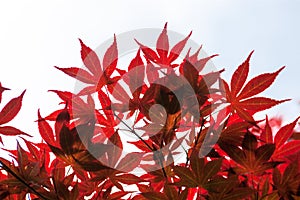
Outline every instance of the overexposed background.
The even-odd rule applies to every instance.
[[[225,68],[224,78],[228,80],[238,65],[242,63],[251,51],[256,50],[251,60],[250,77],[266,72],[273,72],[285,64],[286,69],[281,73],[271,88],[264,92],[265,96],[277,99],[293,98],[291,102],[285,103],[267,111],[273,116],[282,115],[285,120],[289,122],[300,114],[299,102],[300,98],[299,85],[300,59],[299,55],[300,33],[299,23],[300,19],[300,1],[267,0],[263,1],[214,0],[192,1],[140,1],[136,0],[120,1],[62,1],[58,0],[46,1],[21,1],[0,1],[0,80],[3,86],[13,89],[4,93],[0,108],[12,98],[20,95],[23,90],[27,89],[20,113],[10,124],[32,135],[38,135],[36,120],[39,107],[43,116],[58,108],[59,99],[47,90],[54,89],[74,91],[74,80],[56,69],[52,66],[66,67],[81,66],[79,37],[91,48],[95,48],[100,44],[116,34],[140,28],[163,28],[164,23],[168,21],[168,29],[187,35],[193,29],[192,39],[202,45],[207,54],[221,54],[212,61],[219,68]]]

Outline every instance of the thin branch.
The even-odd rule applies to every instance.
[[[2,168],[3,169],[9,173],[13,176],[19,181],[23,184],[36,195],[45,200],[51,200],[45,197],[41,194],[35,189],[32,187],[21,178],[15,173],[7,166],[1,161],[0,160],[0,164]]]

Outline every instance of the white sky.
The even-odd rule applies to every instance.
[[[204,45],[204,50],[209,54],[219,53],[221,55],[213,60],[215,65],[219,68],[225,67],[224,77],[227,81],[238,65],[247,57],[251,50],[255,50],[251,63],[250,77],[266,72],[272,72],[286,64],[286,69],[281,73],[275,83],[263,95],[277,99],[291,98],[294,100],[267,111],[272,115],[283,114],[286,121],[291,121],[300,114],[300,107],[298,103],[300,96],[298,89],[300,82],[299,74],[300,70],[299,49],[300,41],[299,37],[300,1],[281,1],[277,0],[269,1],[208,0],[204,1],[160,1],[156,0],[148,1],[62,1],[58,0],[44,1],[0,1],[0,80],[3,85],[13,90],[4,93],[2,106],[10,99],[19,95],[23,90],[27,89],[21,111],[11,124],[33,135],[37,134],[37,125],[33,122],[37,116],[37,109],[41,107],[41,112],[44,116],[57,107],[58,99],[55,95],[47,92],[48,89],[56,89],[73,91],[74,81],[54,68],[55,65],[62,67],[81,66],[79,38],[92,48],[96,48],[99,44],[112,37],[114,33],[118,34],[135,29],[144,28],[163,28],[164,23],[168,21],[168,29],[187,35],[193,29],[192,40]]]

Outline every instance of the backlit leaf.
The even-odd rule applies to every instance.
[[[256,162],[261,163],[268,161],[271,157],[275,150],[275,145],[273,144],[266,144],[262,146],[261,146],[257,149],[255,151]]]
[[[250,80],[245,86],[240,93],[237,98],[240,99],[244,99],[253,96],[262,92],[270,86],[274,81],[277,76],[284,68],[284,66],[277,71],[273,73],[266,73],[258,76]]]
[[[179,166],[175,166],[174,168],[174,172],[180,177],[180,181],[175,184],[178,185],[194,188],[193,187],[198,187],[198,183],[196,182],[196,178],[194,174],[188,169],[184,167]]]
[[[266,115],[266,123],[262,133],[260,136],[260,139],[266,142],[267,143],[273,143],[273,137],[272,130],[269,123],[268,117]]]
[[[56,146],[56,142],[55,140],[53,131],[49,124],[46,120],[41,117],[40,112],[38,109],[38,127],[40,134],[45,141],[47,143],[55,147]]]
[[[141,159],[143,155],[140,153],[129,153],[119,162],[116,168],[117,169],[121,171],[128,172],[132,171],[134,169],[140,165]]]
[[[281,100],[279,101],[268,98],[262,97],[255,97],[245,100],[239,102],[238,105],[243,107],[245,109],[249,110],[253,110],[256,112],[268,109],[274,106],[279,104],[290,100],[291,99]]]
[[[275,136],[274,141],[276,145],[276,147],[280,147],[281,146],[292,136],[293,132],[293,130],[296,124],[299,119],[299,116],[295,121],[291,123],[286,125],[281,128],[280,129]]]
[[[232,76],[231,81],[231,93],[233,96],[237,96],[237,95],[242,88],[246,81],[249,71],[249,62],[252,55],[254,51],[252,51],[248,57],[236,70]]]
[[[94,84],[96,80],[94,80],[94,77],[88,72],[86,70],[74,67],[68,68],[62,68],[55,66],[55,68],[74,78],[85,83],[90,84]]]
[[[0,125],[4,124],[10,121],[17,115],[21,108],[22,104],[22,100],[24,95],[26,91],[27,90],[24,90],[21,95],[17,97],[10,100],[3,108],[0,113]]]
[[[0,128],[0,134],[6,135],[7,136],[11,136],[24,135],[32,137],[30,135],[14,127],[10,126],[3,126],[1,127]]]
[[[90,69],[88,70],[98,78],[102,71],[99,59],[96,53],[90,48],[83,43],[81,39],[79,39],[81,46],[81,56],[82,60],[87,68]]]

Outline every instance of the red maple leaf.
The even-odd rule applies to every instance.
[[[252,115],[257,112],[265,110],[284,102],[291,99],[280,100],[276,100],[264,97],[256,97],[256,95],[262,92],[268,88],[273,82],[277,76],[284,68],[283,67],[273,73],[268,73],[262,74],[253,78],[246,83],[249,71],[249,63],[253,50],[248,57],[237,69],[232,76],[230,84],[230,88],[226,81],[223,81],[223,85],[227,102],[231,104],[227,109],[231,112],[236,114],[243,119],[250,122],[255,122]]]

